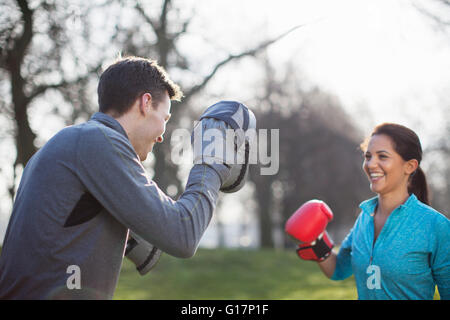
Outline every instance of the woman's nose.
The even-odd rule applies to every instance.
[[[377,166],[377,162],[373,157],[370,159],[366,160],[366,164],[369,169],[372,168],[376,168]]]

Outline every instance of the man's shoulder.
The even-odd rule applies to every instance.
[[[108,157],[112,155],[127,155],[131,157],[135,157],[135,152],[128,138],[116,130],[98,121],[92,119],[74,127],[73,130],[78,130],[78,146],[77,144],[78,155],[82,157],[89,156],[98,155],[101,157]]]
[[[66,144],[66,142],[79,142],[80,145],[88,145],[100,143],[102,144],[109,141],[115,141],[126,144],[130,144],[129,140],[125,132],[118,122],[105,114],[95,113],[88,121],[78,124],[68,126],[62,129],[51,138],[48,142]]]
[[[119,132],[97,121],[91,119],[86,122],[66,128],[69,134],[75,134],[79,136],[80,141],[82,145],[90,143],[99,143],[103,144],[107,142],[112,140],[116,141],[120,141],[128,144],[128,139]]]

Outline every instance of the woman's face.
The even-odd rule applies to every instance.
[[[407,192],[408,182],[409,175],[418,167],[414,164],[414,160],[405,161],[395,150],[392,140],[389,136],[382,134],[378,134],[371,137],[365,153],[365,159],[363,165],[363,169],[369,180],[371,190],[376,193],[382,195],[394,192]]]

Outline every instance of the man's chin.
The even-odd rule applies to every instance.
[[[148,158],[148,154],[152,152],[153,150],[154,144],[152,144],[149,149],[148,152],[143,155],[142,154],[141,160],[142,162],[146,160]]]
[[[146,153],[140,154],[139,155],[140,160],[141,162],[145,161],[148,157],[148,154],[152,152],[153,150],[153,148],[155,144],[153,142],[149,147]]]

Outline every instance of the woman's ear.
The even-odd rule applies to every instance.
[[[417,160],[416,159],[412,159],[407,161],[406,160],[405,167],[405,172],[408,176],[409,175],[416,171],[419,166],[419,164]]]

